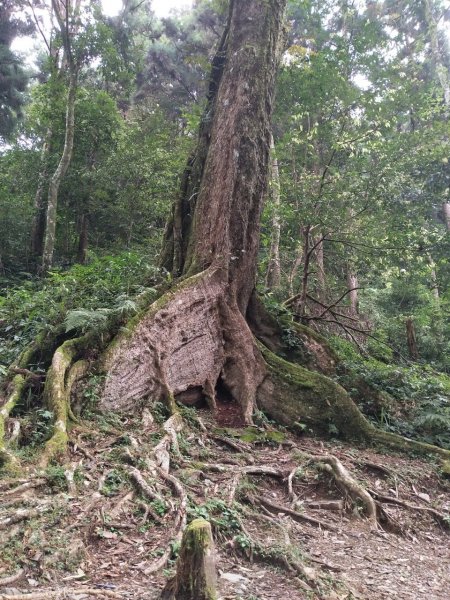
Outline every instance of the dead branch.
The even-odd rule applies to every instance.
[[[78,594],[76,595],[85,594],[90,595],[116,598],[120,598],[121,595],[110,590],[91,588],[86,588],[81,587],[77,588],[62,588],[59,590],[51,590],[39,592],[12,594],[14,595],[6,594],[0,594],[0,600],[58,600],[63,593],[65,595],[70,594]]]
[[[15,488],[4,491],[2,495],[5,496],[11,496],[22,493],[27,490],[35,488],[43,485],[46,483],[46,479],[35,479],[31,481],[26,481],[20,485]]]
[[[13,575],[8,576],[6,577],[0,578],[0,586],[6,586],[16,582],[17,581],[23,576],[25,572],[24,569],[20,569],[18,572]]]
[[[12,525],[19,522],[30,519],[35,518],[41,515],[43,511],[41,508],[41,510],[35,509],[36,510],[26,509],[19,509],[12,515],[8,517],[4,518],[0,520],[0,530],[8,529]]]
[[[425,512],[433,516],[434,519],[442,526],[448,529],[450,529],[449,517],[446,515],[430,507],[424,507],[419,505],[415,505],[408,502],[380,494],[373,490],[369,489],[368,491],[371,496],[382,502],[393,504],[412,510],[421,512]]]

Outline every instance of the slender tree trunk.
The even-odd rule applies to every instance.
[[[48,177],[48,166],[52,133],[52,129],[48,127],[43,146],[41,156],[41,166],[34,201],[34,213],[32,225],[31,240],[31,251],[32,257],[36,260],[42,257],[44,241],[46,213],[45,198],[45,188]]]
[[[298,302],[296,306],[296,314],[301,318],[306,314],[306,309],[309,275],[310,261],[311,257],[310,244],[309,236],[310,237],[311,226],[307,225],[302,228],[303,240],[303,269],[301,286],[301,290]]]
[[[359,309],[358,288],[358,278],[356,273],[350,264],[347,267],[347,285],[349,290],[350,308],[351,315],[355,315],[359,314]]]
[[[45,233],[41,270],[45,272],[52,266],[55,243],[57,211],[58,197],[59,188],[62,180],[66,173],[71,160],[73,148],[75,121],[74,115],[75,109],[75,102],[77,86],[77,70],[72,66],[69,81],[66,110],[66,124],[64,148],[58,165],[49,183]]]
[[[325,277],[324,256],[324,252],[323,235],[319,233],[319,236],[313,240],[315,247],[315,258],[317,270],[317,285],[318,283],[317,295],[318,299],[322,301],[326,299],[326,282]]]
[[[273,136],[272,134],[270,139],[271,159],[271,168],[270,172],[271,182],[270,193],[273,205],[272,208],[273,213],[272,220],[271,242],[269,254],[269,259],[266,277],[266,287],[273,290],[280,286],[281,278],[280,244],[281,234],[281,217],[280,213],[281,203],[280,183],[278,163]]]
[[[427,23],[432,53],[438,78],[444,94],[444,101],[447,109],[450,109],[450,79],[448,69],[443,60],[443,53],[439,43],[439,37],[436,18],[433,13],[433,5],[431,0],[425,0],[425,15]]]
[[[431,254],[429,252],[427,256],[430,269],[431,289],[434,297],[438,302],[440,299],[439,287],[438,283],[436,269],[436,265]]]
[[[89,220],[87,214],[83,213],[81,217],[80,227],[79,240],[77,252],[77,259],[76,259],[79,264],[86,264],[88,244],[88,234]]]
[[[450,232],[450,203],[448,202],[444,202],[442,206],[442,209],[444,221],[447,231]]]
[[[407,317],[406,322],[405,320],[406,330],[407,342],[409,354],[412,360],[418,360],[419,356],[414,322],[412,317]]]
[[[296,278],[298,272],[303,261],[303,242],[298,242],[295,258],[288,278],[290,295],[293,296],[294,294],[294,282]]]

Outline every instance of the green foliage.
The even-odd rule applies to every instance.
[[[102,487],[100,491],[104,495],[109,497],[116,496],[120,491],[127,481],[125,476],[118,469],[114,469],[109,471],[106,477]]]
[[[435,371],[428,366],[413,364],[406,366],[383,362],[374,357],[366,358],[362,357],[351,343],[336,337],[332,341],[332,345],[342,361],[344,372],[338,379],[356,399],[362,401],[362,405],[368,416],[384,429],[445,447],[450,449],[450,378],[444,374]],[[374,401],[369,394],[363,392],[360,400],[360,391],[349,387],[356,375],[370,388],[382,394]]]
[[[235,509],[228,506],[224,501],[214,498],[202,505],[188,508],[188,512],[189,520],[193,520],[197,518],[202,518],[208,521],[219,531],[230,534],[235,533],[241,529],[240,525],[238,515]]]
[[[53,488],[55,492],[59,491],[59,492],[63,491],[64,492],[68,490],[68,483],[65,475],[65,471],[63,466],[57,465],[51,465],[46,468],[45,475],[48,485]]]

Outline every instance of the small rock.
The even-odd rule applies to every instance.
[[[231,583],[245,583],[249,581],[247,578],[235,573],[227,573],[225,572],[220,575],[220,578],[230,582]]]

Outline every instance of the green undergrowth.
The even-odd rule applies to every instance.
[[[133,297],[151,287],[159,276],[158,270],[146,256],[130,251],[114,256],[107,256],[93,259],[89,265],[74,265],[68,271],[54,270],[44,279],[35,278],[30,276],[19,284],[7,287],[0,291],[0,377],[6,373],[7,366],[12,363],[23,349],[37,338],[41,332],[56,333],[59,329],[66,330],[74,329],[83,332],[91,328],[101,328],[113,311],[127,313],[133,312]]]
[[[343,385],[375,424],[382,429],[450,449],[450,377],[433,369],[428,365],[416,363],[404,364],[396,364],[392,361],[386,362],[370,355],[363,357],[352,344],[336,336],[330,339],[330,343],[341,359],[338,378],[339,382]],[[355,375],[373,389],[381,393],[377,396],[361,394],[361,390],[351,386]],[[378,347],[376,356],[380,356]]]

